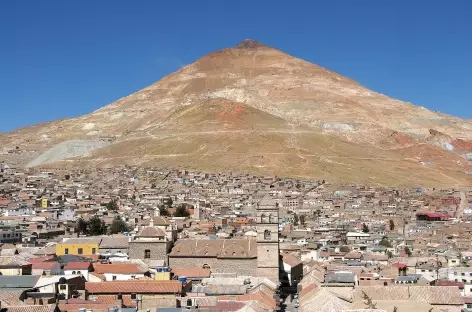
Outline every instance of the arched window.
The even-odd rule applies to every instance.
[[[269,230],[265,230],[264,233],[264,240],[270,240],[271,236],[271,232]]]
[[[203,264],[202,268],[205,269],[210,269],[210,266],[207,264]]]
[[[264,223],[265,215],[262,213],[260,216],[260,223]]]
[[[269,223],[273,223],[274,219],[273,215],[269,215]]]
[[[72,274],[76,274],[76,271],[72,271]]]

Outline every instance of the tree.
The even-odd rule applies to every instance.
[[[393,247],[390,241],[385,237],[383,237],[381,241],[380,240],[379,245],[387,248],[391,248]]]
[[[299,220],[300,220],[300,224],[305,225],[305,216],[304,215],[300,215]]]
[[[341,252],[350,252],[350,248],[347,246],[341,246],[340,249]]]
[[[364,233],[368,233],[369,231],[369,230],[368,226],[364,223],[363,224],[362,232]]]
[[[102,235],[106,233],[106,226],[104,222],[100,217],[96,216],[95,216],[90,219],[88,228],[89,232],[89,235],[93,236],[98,235]]]
[[[115,234],[119,233],[128,232],[130,229],[126,222],[119,218],[116,218],[112,223],[109,229],[109,233],[111,234]]]
[[[118,206],[117,201],[118,200],[114,199],[112,200],[108,203],[106,207],[107,207],[108,210],[112,211],[116,211],[118,210]]]
[[[185,206],[181,205],[179,205],[176,209],[175,214],[174,212],[174,217],[189,217],[190,215],[189,211],[187,210]]]
[[[78,237],[80,234],[84,234],[84,235],[88,234],[87,227],[88,229],[88,224],[83,218],[79,218],[76,222],[75,227],[75,231],[77,234]]]
[[[386,253],[389,259],[393,257],[393,253],[391,251],[387,251],[387,253]]]
[[[409,257],[413,254],[412,253],[409,247],[407,246],[405,246],[404,250],[408,257]]]
[[[159,206],[160,215],[163,216],[170,216],[170,214],[166,206],[164,205],[160,205],[162,206]]]
[[[163,199],[163,203],[168,207],[172,207],[173,203],[173,202],[172,198],[168,197],[168,198]]]
[[[297,214],[295,212],[294,216],[294,220],[293,223],[296,227],[299,223],[299,218]]]
[[[394,231],[395,227],[394,221],[391,219],[389,221],[389,225],[390,231]]]

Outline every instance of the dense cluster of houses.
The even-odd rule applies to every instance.
[[[265,311],[294,310],[311,311],[459,311],[472,308],[472,255],[470,236],[472,228],[472,189],[402,189],[374,187],[232,173],[216,174],[178,170],[127,167],[70,171],[55,169],[15,168],[3,163],[0,167],[0,305],[2,309],[21,312],[31,309],[54,311]],[[88,222],[98,216],[105,223],[100,234],[91,234],[78,226],[79,221]],[[126,225],[126,229],[111,231],[117,220]]]

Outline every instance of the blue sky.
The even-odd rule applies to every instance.
[[[235,45],[246,38],[254,39],[347,76],[378,92],[432,109],[467,118],[472,118],[472,0],[438,1],[403,0],[389,1],[367,0],[294,1],[256,0],[223,1],[219,0],[157,1],[88,0],[72,1],[57,0],[31,1],[16,0],[12,1],[0,1],[0,102],[1,108],[0,131],[7,131],[23,126],[60,118],[72,117],[87,113],[151,84],[167,74],[214,50]]]

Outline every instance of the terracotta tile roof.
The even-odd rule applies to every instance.
[[[55,311],[56,307],[57,306],[53,304],[51,305],[26,305],[12,306],[8,307],[8,312],[51,312]]]
[[[87,282],[85,287],[88,292],[92,294],[116,294],[120,293],[125,294],[136,293],[157,294],[164,293],[168,294],[181,293],[182,291],[182,283],[178,281],[167,281],[135,280],[130,281],[114,281],[95,283]]]
[[[229,258],[257,258],[257,245],[255,240],[251,239],[234,239],[212,240],[195,240],[189,239],[187,240],[181,240],[176,243],[169,255],[171,257],[206,257]]]
[[[164,237],[166,236],[166,232],[162,229],[154,226],[148,226],[146,227],[145,227],[135,236],[140,237]]]
[[[372,300],[417,300],[431,304],[452,305],[463,305],[463,300],[459,288],[456,286],[416,286],[412,287],[406,286],[361,286],[354,289],[353,294],[353,300],[363,300],[365,292]]]
[[[463,297],[465,305],[466,304],[472,304],[472,297]]]
[[[458,289],[464,289],[464,284],[463,282],[459,282],[446,280],[438,280],[435,285],[438,286],[456,286],[460,288]]]
[[[129,239],[127,236],[121,235],[120,236],[104,237],[103,237],[101,242],[99,246],[99,248],[103,249],[106,248],[128,248],[129,246]]]
[[[299,259],[294,256],[290,254],[282,254],[282,256],[283,262],[291,266],[292,267],[299,266],[297,265],[302,265],[302,263]]]
[[[43,256],[45,257],[40,257],[29,259],[28,262],[32,264],[36,263],[40,263],[51,259],[54,257],[52,256]]]
[[[37,270],[41,270],[39,269],[46,270],[51,270],[58,266],[58,262],[42,262],[40,263],[33,263],[32,265],[32,269]]]
[[[236,301],[219,301],[215,304],[217,305],[209,306],[199,306],[199,310],[204,311],[208,310],[211,311],[239,311],[243,308],[245,307],[245,303]]]
[[[210,269],[196,268],[172,268],[172,273],[177,276],[184,276],[190,278],[206,278],[210,277],[211,271],[210,273]]]
[[[143,273],[146,271],[141,270],[136,264],[132,263],[123,263],[105,264],[95,263],[93,267],[94,267],[95,272],[101,274],[107,273],[122,274],[136,274]]]
[[[13,291],[2,291],[4,290],[0,291],[0,300],[2,307],[4,307],[14,305],[20,305],[24,303],[19,299],[23,292],[23,290]]]
[[[99,295],[97,296],[96,297],[96,301],[105,304],[116,304],[117,296],[115,295]],[[136,305],[136,301],[131,299],[131,296],[129,295],[123,295],[122,297],[123,301],[123,305],[127,307],[135,307]]]
[[[83,308],[93,311],[108,311],[108,309],[113,307],[117,304],[113,303],[114,304],[105,303],[99,303],[92,301],[87,301],[89,302],[84,302],[75,304],[63,303],[59,303],[59,308],[61,312],[76,312]]]
[[[91,263],[89,262],[70,262],[66,264],[65,263],[64,270],[87,270],[91,267]]]
[[[16,255],[12,255],[14,256],[0,256],[0,266],[20,266],[27,265],[30,263],[21,257]]]
[[[171,224],[165,219],[161,216],[155,216],[154,218],[153,216],[153,221],[155,226],[167,226]]]

